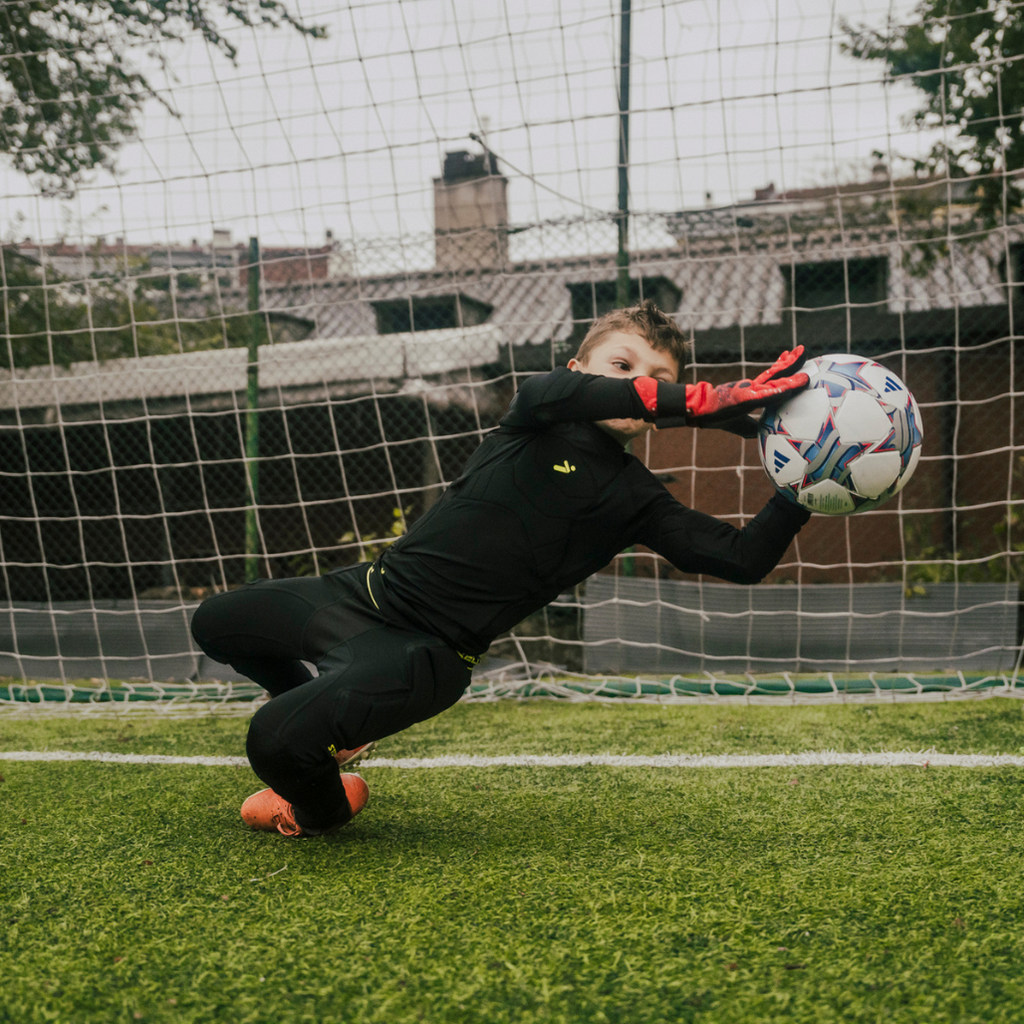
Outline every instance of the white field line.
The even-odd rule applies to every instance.
[[[826,750],[786,754],[735,754],[713,755],[685,754],[633,755],[593,754],[477,756],[471,755],[452,755],[430,758],[369,758],[358,763],[358,768],[386,768],[409,769],[518,767],[555,768],[597,766],[633,768],[788,768],[822,766],[894,767],[901,766],[928,767],[1024,767],[1024,756],[1004,754],[946,754],[930,751],[867,752],[847,753]],[[248,767],[248,759],[236,756],[191,756],[102,752],[42,751],[0,751],[0,760],[46,762],[90,761],[109,764],[180,765],[226,767]]]

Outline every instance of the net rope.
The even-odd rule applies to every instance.
[[[88,174],[70,197],[46,194],[0,154],[0,296],[0,708],[15,713],[123,713],[129,706],[245,714],[262,692],[199,654],[188,636],[189,618],[201,599],[259,576],[308,576],[376,557],[438,499],[528,376],[566,363],[593,318],[615,305],[618,262],[628,261],[630,300],[648,296],[674,315],[694,344],[687,380],[720,382],[758,373],[784,347],[862,354],[898,373],[916,395],[925,421],[925,451],[911,485],[882,509],[844,518],[814,517],[765,584],[748,590],[682,574],[648,551],[633,550],[496,641],[465,699],[534,698],[779,702],[954,699],[1022,693],[1021,584],[1024,580],[1024,377],[1017,333],[1024,283],[1024,216],[1013,198],[1021,170],[921,169],[938,142],[954,153],[971,129],[949,105],[915,123],[927,69],[893,77],[881,63],[850,56],[851,24],[905,24],[912,5],[842,4],[812,13],[784,0],[756,14],[739,1],[702,7],[668,0],[632,4],[628,252],[616,253],[621,9],[599,11],[578,0],[468,12],[447,4],[323,3],[302,4],[307,23],[327,25],[326,40],[273,27],[227,26],[236,65],[198,38],[164,46],[178,80],[165,79],[137,45],[127,50],[175,114],[152,102],[112,170]],[[772,493],[753,444],[713,431],[669,430],[646,436],[634,451],[681,501],[742,527]],[[1016,53],[944,68],[983,84],[1023,73]],[[978,197],[995,180],[1003,205],[985,213]],[[1013,138],[1013,110],[995,114]],[[259,425],[258,453],[249,452],[251,422]],[[258,469],[258,503],[247,482]]]

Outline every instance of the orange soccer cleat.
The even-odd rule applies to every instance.
[[[350,750],[335,750],[333,755],[339,766],[344,767],[354,763],[361,759],[375,749],[376,743],[372,741]]]
[[[296,820],[292,805],[270,788],[264,789],[248,797],[241,807],[241,817],[252,829],[264,831],[277,831],[286,836],[301,836],[326,834],[345,824],[358,814],[368,801],[368,788],[366,783],[358,774],[344,773],[341,778],[350,810],[350,814],[331,828],[315,832],[304,830]]]

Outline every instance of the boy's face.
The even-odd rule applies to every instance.
[[[585,361],[571,359],[567,365],[570,370],[605,376],[629,378],[639,376],[646,376],[669,382],[678,382],[679,364],[669,352],[657,350],[644,338],[636,334],[617,331],[605,336],[592,348]],[[616,419],[596,422],[598,426],[623,444],[655,428],[653,423],[635,419]]]

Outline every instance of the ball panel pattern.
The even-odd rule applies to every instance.
[[[810,378],[810,387],[762,416],[759,433],[759,453],[766,472],[780,493],[811,510],[838,516],[876,508],[899,492],[912,475],[920,457],[923,436],[919,409],[912,395],[897,375],[874,361],[859,356],[843,353],[810,359],[804,367]]]

